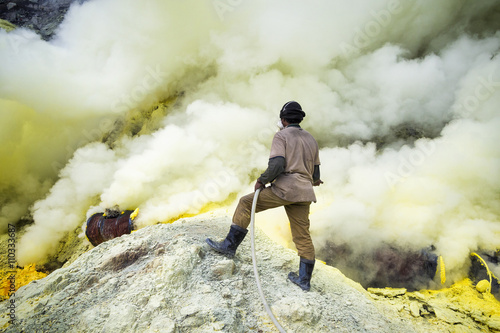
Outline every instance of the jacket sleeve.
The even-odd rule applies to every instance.
[[[264,173],[263,172],[259,178],[259,179],[261,183],[266,184],[273,181],[278,175],[284,172],[286,163],[285,158],[281,156],[275,156],[277,157],[270,158],[268,163],[268,167]]]
[[[320,169],[319,165],[315,165],[314,167],[313,178],[313,183],[314,183],[319,180],[320,180]]]

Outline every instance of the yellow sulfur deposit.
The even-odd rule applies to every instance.
[[[0,300],[7,299],[16,291],[21,287],[28,284],[32,281],[37,280],[43,278],[47,276],[47,274],[42,272],[36,271],[35,264],[30,264],[23,268],[19,268],[15,270],[10,271],[8,270],[4,270],[0,273],[2,277],[0,284]]]
[[[461,313],[465,316],[469,316],[476,321],[484,324],[496,330],[500,330],[500,302],[490,293],[479,293],[472,283],[470,279],[465,279],[454,284],[449,288],[438,290],[423,290],[418,293],[423,296],[423,301],[432,306],[438,317],[442,316],[446,317],[447,312],[443,310],[452,307],[454,313]],[[447,318],[439,318],[445,320]]]
[[[132,214],[130,215],[130,219],[133,220],[136,218],[139,212],[139,208],[136,208]]]
[[[419,320],[426,319],[428,327],[439,327],[440,331],[455,332],[472,332],[471,327],[475,327],[485,332],[500,331],[500,302],[489,292],[485,292],[489,286],[488,280],[482,280],[475,287],[470,279],[463,279],[450,287],[437,290],[424,290],[409,292],[403,288],[368,288],[368,292],[377,300],[388,301],[400,311],[406,310],[408,315]],[[433,331],[422,328],[421,332]]]
[[[440,276],[441,284],[445,284],[446,280],[445,266],[444,261],[442,257],[443,256],[439,256],[439,260]]]
[[[489,292],[490,287],[490,283],[486,280],[482,280],[477,283],[476,288],[478,291],[482,293]]]
[[[486,269],[487,273],[489,277],[489,283],[485,291],[487,292],[491,292],[492,277],[492,273],[483,258],[481,257],[476,253],[471,253],[471,256],[475,256],[479,259],[481,263]],[[481,282],[485,281],[484,279],[483,281],[479,281]]]
[[[1,19],[0,20],[0,29],[3,29],[7,31],[8,32],[12,31],[12,30],[16,29],[16,26],[8,21]]]

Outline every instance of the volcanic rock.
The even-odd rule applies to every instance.
[[[407,290],[404,288],[368,288],[367,290],[371,293],[382,296],[391,298],[405,294]]]
[[[66,13],[73,2],[82,3],[87,0],[50,0],[46,1],[28,0],[11,1],[9,0],[0,0],[0,18],[8,21],[20,27],[26,27],[38,33],[43,39],[47,40],[51,38],[59,25],[63,20]]]
[[[229,217],[205,219],[201,218],[181,220],[171,224],[154,225],[103,243],[83,254],[71,264],[55,271],[46,277],[20,288],[12,298],[16,305],[16,322],[9,325],[7,315],[0,316],[0,325],[6,332],[33,331],[67,332],[208,332],[213,331],[236,332],[271,332],[276,331],[261,302],[254,279],[250,248],[250,237],[244,240],[235,257],[230,259],[212,251],[204,241],[206,237],[224,237],[230,223]],[[360,285],[348,279],[337,269],[317,262],[313,275],[311,291],[306,293],[286,279],[288,272],[298,270],[299,259],[294,251],[279,246],[257,229],[256,244],[259,272],[266,299],[277,319],[287,332],[415,332],[410,323],[379,307]],[[6,307],[5,300],[0,306]]]

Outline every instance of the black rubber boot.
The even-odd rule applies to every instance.
[[[235,255],[236,250],[243,240],[247,234],[248,230],[234,224],[232,224],[229,232],[225,239],[221,242],[216,242],[207,237],[206,242],[216,251],[225,255],[232,257]]]
[[[300,260],[299,272],[298,276],[295,272],[289,272],[288,279],[306,291],[310,291],[310,282],[312,274],[314,267],[315,261],[302,258]]]

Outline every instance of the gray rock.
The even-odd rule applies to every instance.
[[[403,295],[406,293],[407,289],[403,288],[370,288],[366,289],[371,293],[377,295],[390,298]]]
[[[33,0],[5,1],[0,0],[0,19],[6,20],[19,27],[24,27],[32,30],[39,34],[43,39],[48,40],[54,35],[59,25],[63,20],[65,15],[72,3],[82,3],[88,0],[55,0],[45,1]]]
[[[420,315],[420,311],[418,302],[414,301],[412,302],[411,302],[409,307],[410,309],[410,313],[415,317],[419,317]]]
[[[460,323],[464,321],[464,317],[463,315],[452,310],[444,307],[434,307],[433,309],[435,314],[437,318],[446,322],[452,324]]]
[[[7,314],[0,315],[0,327],[6,327],[5,332],[32,332],[39,331],[62,332],[207,332],[216,331],[233,332],[254,331],[271,332],[275,329],[261,302],[251,270],[250,238],[245,239],[232,260],[212,251],[204,241],[206,237],[224,237],[230,222],[229,218],[210,219],[192,218],[170,224],[154,225],[106,242],[84,253],[68,266],[58,269],[45,278],[20,288],[16,293],[16,323],[9,326]],[[386,315],[374,304],[369,295],[360,285],[348,279],[337,270],[318,262],[314,270],[311,291],[306,293],[286,279],[288,272],[298,267],[299,259],[294,251],[278,246],[257,229],[256,244],[258,258],[267,257],[258,262],[259,274],[267,302],[287,332],[415,332],[408,322]],[[0,306],[6,307],[5,300]]]
[[[230,278],[233,274],[233,270],[234,272],[235,265],[233,260],[222,260],[215,264],[212,268],[212,272],[216,278],[221,279],[225,279]]]

